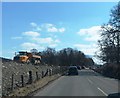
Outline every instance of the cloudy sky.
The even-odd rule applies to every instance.
[[[52,2],[46,2],[44,3],[40,2],[32,3],[34,2],[15,3],[9,2],[11,3],[4,2],[2,5],[2,29],[3,27],[2,34],[2,57],[10,58],[12,59],[14,55],[14,52],[18,51],[23,50],[29,51],[30,49],[35,48],[41,51],[48,47],[54,48],[58,50],[68,47],[74,48],[79,50],[83,52],[87,55],[94,55],[98,48],[97,45],[97,41],[100,37],[99,35],[100,31],[100,27],[103,23],[107,23],[110,17],[110,10],[118,3],[116,2],[86,2],[72,3],[68,2],[64,3],[60,2],[56,3]]]

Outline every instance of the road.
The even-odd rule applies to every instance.
[[[109,94],[118,93],[118,80],[110,78],[104,77],[100,75],[92,70],[89,69],[79,70],[79,75],[77,76],[63,76],[56,80],[51,83],[44,88],[42,89],[33,96],[108,96]]]

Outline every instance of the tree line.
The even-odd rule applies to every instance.
[[[92,58],[88,57],[82,52],[77,50],[78,49],[67,48],[61,49],[63,50],[56,51],[55,48],[53,48],[47,47],[46,49],[38,53],[42,56],[42,63],[49,64],[47,65],[60,66],[69,66],[73,65],[84,66],[90,66],[94,65],[94,60],[93,62]]]

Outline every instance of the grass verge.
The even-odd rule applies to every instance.
[[[57,79],[62,75],[58,74],[55,74],[57,75],[47,76],[31,84],[27,85],[24,87],[17,89],[8,95],[11,96],[19,96],[17,97],[22,96],[32,96],[34,92],[37,92],[35,91],[39,90],[51,82]]]

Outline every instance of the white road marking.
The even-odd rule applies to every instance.
[[[89,79],[87,78],[90,83],[93,84],[93,82]]]
[[[103,90],[98,87],[98,91],[99,90],[106,96],[108,96],[108,94],[106,94]]]
[[[118,80],[117,83],[115,80],[113,85],[112,83],[111,83],[107,81],[105,81],[109,79],[109,81],[111,81],[111,79],[109,78],[101,78],[96,76],[94,77],[105,83],[111,87],[111,86],[115,88],[116,89],[118,89]],[[113,80],[112,80],[112,81],[113,81]]]

